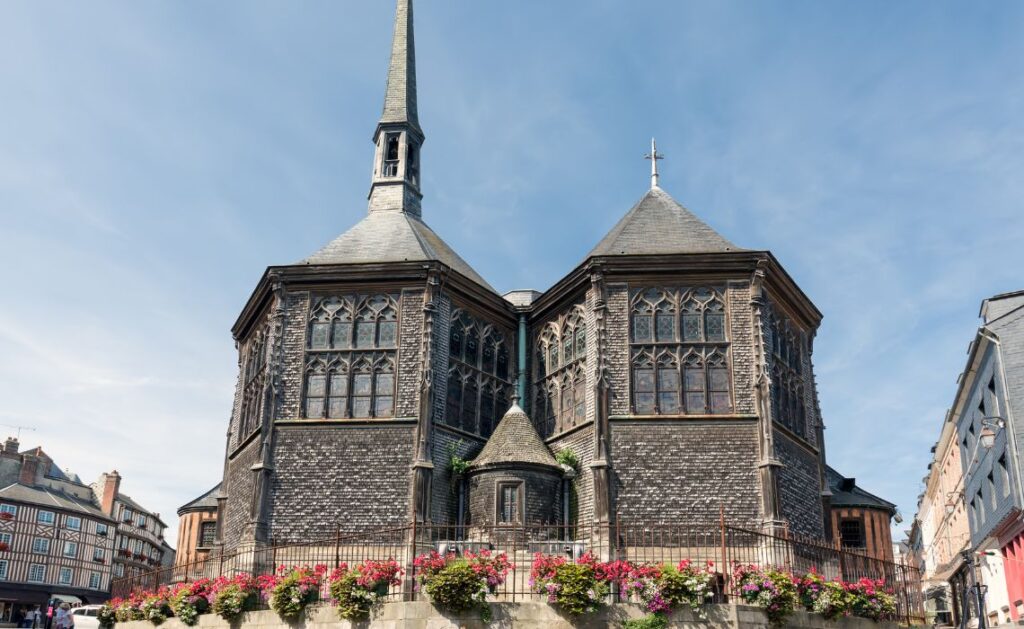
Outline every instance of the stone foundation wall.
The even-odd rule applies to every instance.
[[[620,627],[628,620],[644,617],[644,611],[637,605],[618,604],[609,606],[597,613],[577,618],[562,616],[553,606],[536,602],[512,603],[491,603],[492,620],[489,624],[482,621],[477,613],[458,615],[443,614],[427,602],[388,603],[380,607],[369,621],[354,623],[340,620],[335,608],[326,606],[310,609],[304,621],[285,623],[272,611],[249,612],[238,623],[230,623],[213,614],[201,615],[196,626],[200,629],[482,629],[486,627],[499,627],[509,629],[581,629]],[[683,629],[768,629],[769,624],[763,611],[753,606],[724,605],[711,605],[706,608],[706,618],[698,618],[688,610],[682,610],[670,616],[669,627]],[[832,623],[816,615],[797,611],[784,626],[790,629],[897,629],[897,623],[876,623],[862,618],[847,618]],[[116,624],[114,629],[153,629],[153,625],[145,620]],[[189,629],[177,619],[171,618],[161,625],[161,629]]]

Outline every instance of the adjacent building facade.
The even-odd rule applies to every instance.
[[[569,448],[579,461],[572,516],[577,523],[717,523],[720,508],[733,524],[827,539],[832,530],[821,417],[818,408],[812,356],[821,314],[769,251],[738,248],[662,190],[653,158],[651,186],[583,262],[548,290],[499,294],[424,223],[421,149],[425,136],[418,119],[412,6],[410,0],[399,0],[383,112],[373,137],[375,147],[368,216],[322,249],[295,265],[268,267],[232,329],[239,349],[239,376],[227,440],[215,538],[226,548],[327,538],[339,531],[399,525],[413,520],[453,524],[458,518],[502,524],[562,520],[561,501],[537,502],[538,494],[563,483],[552,457]],[[516,444],[491,443],[497,433],[542,444],[529,462],[487,457],[470,471],[468,509],[460,509],[448,465],[453,454],[469,460]],[[513,429],[494,431],[517,397]]]
[[[98,484],[87,485],[76,475],[62,471],[40,447],[20,453],[17,439],[8,438],[0,455],[0,621],[9,622],[21,611],[57,599],[75,603],[96,603],[107,599],[112,578],[131,572],[147,570],[158,564],[119,558],[118,548],[134,547],[132,540],[145,536],[140,531],[147,526],[155,538],[162,535],[162,523],[156,533],[158,520],[119,492],[120,477],[115,472],[103,475]],[[123,505],[133,505],[132,523],[125,521]],[[146,514],[145,526],[134,513]]]
[[[220,493],[220,483],[200,496],[179,508],[177,513],[179,517],[177,550],[173,564],[176,568],[186,568],[204,561],[215,548],[217,519],[217,498]]]
[[[828,466],[827,475],[831,492],[831,518],[832,536],[844,548],[888,562],[894,562],[894,552],[891,531],[891,521],[897,512],[895,505],[859,487],[854,478],[848,478]]]
[[[980,312],[982,323],[970,345],[966,366],[959,379],[953,404],[945,421],[918,512],[927,559],[931,554],[933,563],[945,567],[934,571],[933,580],[948,580],[950,610],[955,622],[965,617],[973,623],[982,612],[989,625],[1018,620],[1024,615],[1024,516],[1024,501],[1020,481],[1022,471],[1019,445],[1024,429],[1019,419],[1024,411],[1024,291],[997,295],[983,301]],[[983,583],[986,594],[980,605],[973,584]]]

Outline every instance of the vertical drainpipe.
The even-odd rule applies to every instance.
[[[519,317],[518,332],[518,346],[517,363],[518,367],[517,388],[517,393],[522,407],[526,408],[526,355],[527,317],[525,313],[520,313]]]

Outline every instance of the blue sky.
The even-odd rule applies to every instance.
[[[814,355],[830,462],[910,515],[985,296],[1024,287],[1021,246],[1024,227],[1024,3],[575,1],[421,2],[416,7],[426,220],[497,289],[546,288],[573,267],[647,188],[649,164],[642,159],[652,134],[668,158],[661,163],[663,187],[736,244],[772,250],[825,316]],[[7,270],[0,296],[0,423],[33,426],[23,437],[90,481],[111,467],[122,471],[124,491],[174,520],[175,508],[214,485],[219,476],[236,366],[229,328],[266,265],[296,262],[363,217],[371,165],[371,135],[381,107],[394,3],[340,0],[332,2],[0,2],[0,266]]]

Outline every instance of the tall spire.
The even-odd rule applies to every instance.
[[[397,6],[383,111],[374,135],[376,147],[373,176],[369,198],[369,211],[395,211],[404,212],[420,217],[422,194],[420,190],[420,148],[425,138],[418,121],[412,0],[397,0]]]
[[[416,75],[412,0],[398,0],[385,98],[381,124],[398,123],[407,123],[419,131],[417,104]]]

